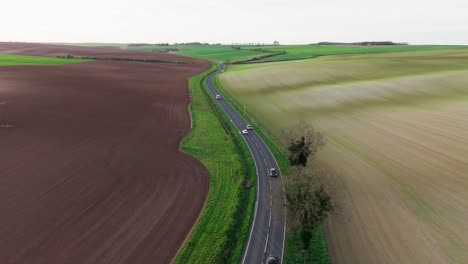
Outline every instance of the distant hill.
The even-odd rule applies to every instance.
[[[404,45],[408,45],[408,43],[397,43],[390,41],[368,41],[364,42],[355,42],[351,43],[341,42],[321,42],[314,44],[310,44],[313,45],[344,45],[363,46],[385,46]]]

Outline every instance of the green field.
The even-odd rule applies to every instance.
[[[209,60],[216,61],[235,61],[244,60],[259,56],[262,56],[266,54],[265,52],[261,52],[248,50],[238,50],[234,49],[229,45],[173,45],[169,46],[150,46],[130,47],[127,49],[144,51],[151,52],[160,52],[169,49],[177,49],[176,54],[184,56],[193,57]]]
[[[337,210],[326,222],[327,239],[331,246],[331,259],[337,262],[356,263],[464,263],[468,262],[468,232],[466,228],[468,201],[468,155],[468,64],[468,49],[463,49],[355,55],[326,56],[307,60],[229,66],[228,71],[219,77],[224,88],[238,102],[242,103],[257,122],[269,130],[281,143],[286,143],[281,136],[281,131],[299,120],[312,124],[327,134],[329,142],[310,166],[326,170],[327,176],[323,180],[330,188]]]
[[[240,263],[243,251],[249,232],[255,198],[255,188],[246,189],[243,184],[248,177],[255,185],[253,162],[246,147],[237,133],[233,135],[229,133],[231,124],[226,122],[222,125],[219,118],[223,118],[221,112],[217,112],[210,98],[203,91],[199,83],[207,73],[191,78],[190,83],[190,89],[192,97],[190,108],[193,125],[192,131],[185,139],[182,145],[182,150],[200,160],[210,173],[210,189],[205,206],[196,224],[188,241],[176,259],[176,263]],[[237,144],[231,139],[235,136]]]
[[[170,46],[139,46],[135,47],[129,46],[128,49],[152,52],[163,52],[169,49],[176,49],[175,53],[179,55],[200,58],[214,61],[237,62],[247,60],[254,58],[258,58],[257,62],[295,60],[313,58],[321,56],[349,54],[366,54],[396,52],[443,50],[458,49],[468,49],[468,46],[430,45],[412,45],[390,46],[351,46],[329,45],[286,45],[272,46],[242,45],[240,50],[234,49],[229,45],[172,45]],[[262,57],[276,52],[285,52],[285,53],[262,59]]]
[[[384,46],[351,46],[329,45],[282,45],[280,46],[262,46],[260,48],[266,51],[284,51],[287,53],[266,59],[266,61],[276,61],[293,60],[313,58],[320,56],[347,54],[359,54],[382,53],[394,52],[415,51],[447,50],[448,49],[468,49],[468,46],[421,45]],[[245,49],[256,49],[259,47],[245,47]]]
[[[88,61],[90,60],[72,59],[57,58],[51,57],[29,56],[18,55],[0,54],[0,66],[6,66],[29,65],[61,65],[79,63]]]

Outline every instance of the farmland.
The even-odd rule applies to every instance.
[[[414,51],[429,51],[461,49],[467,49],[467,46],[429,45],[411,45],[389,46],[353,46],[331,45],[283,45],[273,46],[251,45],[241,45],[239,49],[235,49],[229,45],[172,45],[168,46],[149,45],[145,46],[127,46],[126,49],[158,53],[166,53],[170,51],[179,55],[216,61],[233,62],[237,62],[257,58],[259,62],[296,60],[312,58],[331,55],[356,54],[365,54]],[[273,55],[279,52],[284,52],[284,54]],[[262,58],[262,56],[275,55],[270,57]]]
[[[48,60],[43,58],[23,57],[20,65],[0,67],[0,97],[1,101],[0,118],[12,126],[0,128],[1,153],[0,218],[0,263],[34,263],[38,261],[46,263],[168,263],[175,257],[199,215],[209,190],[209,174],[200,162],[179,150],[179,144],[191,128],[188,110],[189,97],[187,79],[210,68],[206,61],[171,55],[102,49],[33,44],[0,43],[1,52],[25,54],[39,54],[52,56],[67,55],[163,59],[175,62],[184,61],[188,63],[149,63],[118,61],[94,61],[64,65],[37,66],[32,64]],[[58,61],[75,62],[71,58]]]
[[[12,55],[4,54],[0,54],[0,66],[4,66],[27,65],[62,65],[84,62],[87,60],[73,59],[64,59],[48,57],[32,56]]]
[[[179,55],[198,58],[210,60],[215,61],[235,61],[244,60],[255,57],[264,55],[267,53],[257,51],[240,49],[242,50],[234,49],[229,45],[172,45],[170,46],[146,46],[128,47],[129,49],[134,50],[144,51],[151,52],[160,52],[164,51],[168,49],[176,49],[179,50],[174,52]]]
[[[228,71],[220,76],[220,81],[226,91],[238,101],[245,105],[248,112],[282,142],[281,131],[299,120],[312,124],[327,134],[329,141],[327,146],[317,157],[311,166],[326,170],[328,175],[324,180],[332,192],[337,208],[326,224],[326,234],[332,260],[339,263],[467,263],[468,232],[466,228],[468,201],[468,181],[466,173],[468,169],[468,139],[466,135],[468,120],[468,50],[455,48],[449,50],[436,48],[423,51],[390,53],[327,56],[306,60],[230,66]]]
[[[247,50],[260,48],[263,50],[271,52],[278,51],[285,51],[285,54],[274,56],[264,60],[265,61],[278,61],[293,60],[313,58],[321,56],[347,54],[362,54],[383,53],[394,52],[417,51],[445,50],[450,49],[466,49],[466,46],[455,46],[433,45],[410,45],[388,46],[354,46],[332,45],[282,45],[279,46],[244,47]]]

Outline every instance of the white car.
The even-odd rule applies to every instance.
[[[241,131],[242,134],[247,135],[248,134],[248,130],[245,129]]]
[[[246,125],[247,130],[253,130],[252,126],[250,125]]]

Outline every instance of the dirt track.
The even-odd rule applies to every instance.
[[[63,66],[28,66],[0,67],[0,101],[7,101],[6,105],[0,105],[0,116],[5,113],[14,127],[0,130],[0,263],[84,264],[89,263],[110,264],[167,263],[172,259],[193,225],[205,200],[209,184],[208,174],[199,162],[178,151],[178,144],[189,130],[187,78],[207,69],[210,65],[176,65],[130,62],[99,61]]]

